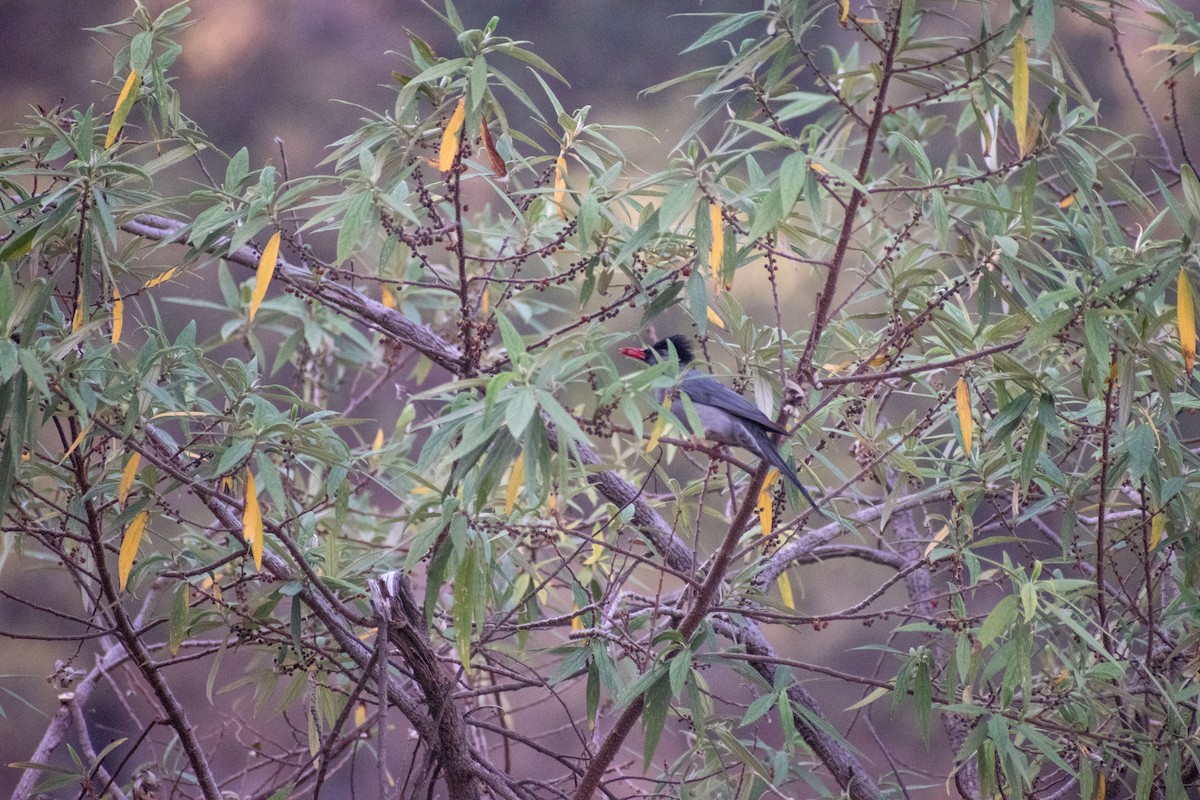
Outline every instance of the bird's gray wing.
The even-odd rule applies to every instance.
[[[786,429],[782,428],[764,414],[757,407],[735,392],[722,384],[714,378],[705,375],[689,374],[680,381],[680,389],[690,397],[692,402],[711,406],[722,410],[745,421],[753,423],[775,433],[786,433]]]

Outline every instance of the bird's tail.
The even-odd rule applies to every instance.
[[[760,456],[790,481],[815,511],[824,516],[828,516],[823,510],[819,508],[793,470],[786,461],[778,449],[764,432],[753,431]]]

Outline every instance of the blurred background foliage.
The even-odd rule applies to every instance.
[[[1183,381],[1175,316],[1200,211],[1200,190],[1187,169],[1195,84],[1164,92],[1168,53],[1194,57],[1195,20],[1120,8],[1121,53],[1170,139],[1165,151],[1117,65],[1105,3],[885,5],[839,25],[839,4],[795,4],[776,20],[759,4],[497,3],[457,5],[469,37],[419,4],[259,2],[199,2],[185,27],[155,41],[178,97],[153,84],[114,151],[98,135],[128,71],[130,23],[113,35],[83,31],[129,14],[129,3],[9,3],[0,40],[14,65],[0,92],[5,139],[9,164],[24,139],[55,168],[54,190],[89,198],[87,275],[70,235],[72,205],[36,197],[14,207],[4,254],[17,276],[0,287],[12,344],[4,351],[6,438],[4,487],[40,513],[9,540],[4,574],[5,623],[23,634],[59,636],[42,609],[104,606],[128,581],[187,704],[232,721],[204,727],[220,765],[241,764],[257,746],[282,760],[276,774],[229,779],[255,798],[355,748],[337,724],[375,725],[352,701],[370,696],[367,579],[390,567],[413,568],[444,667],[484,697],[468,666],[557,691],[518,718],[538,735],[594,750],[612,718],[644,701],[647,753],[662,735],[663,775],[706,776],[710,796],[790,790],[872,796],[812,744],[828,732],[803,695],[813,685],[839,732],[870,753],[883,790],[940,797],[976,754],[989,765],[975,791],[1072,793],[1181,796],[1185,762],[1193,763],[1195,492],[1191,384]],[[763,407],[800,418],[796,454],[839,522],[816,522],[779,484],[759,497],[760,483],[649,421],[674,365],[631,375],[613,356],[646,320],[657,330],[707,333],[705,359]],[[31,752],[59,695],[94,652],[35,640],[7,650],[6,753]],[[749,521],[724,611],[692,639],[654,595],[718,549],[730,519]],[[549,93],[511,52],[487,56],[517,82],[479,84],[465,62],[399,94],[403,126],[389,123],[400,83],[487,40],[494,33],[529,41]],[[86,709],[99,744],[148,714],[116,680]],[[866,43],[892,14],[921,26],[908,57],[935,64],[884,69]],[[177,113],[211,137],[206,176],[180,170],[153,133],[201,138]],[[243,550],[252,474],[269,520],[264,573]],[[445,170],[437,142],[463,95],[471,163]],[[286,234],[278,284],[258,305],[257,253],[276,229]],[[61,509],[32,490],[75,484],[61,499],[77,549],[34,524]],[[769,498],[780,517],[777,558],[755,545],[769,523],[749,510]],[[42,227],[32,259],[57,259],[55,282],[37,280],[22,225],[34,216]],[[156,537],[131,566],[119,552],[144,511]],[[491,179],[479,121],[491,121],[510,182]],[[832,264],[852,275],[829,314],[816,294]],[[130,297],[127,339],[109,347],[116,284]],[[828,81],[814,80],[780,33],[790,22]],[[618,528],[646,534],[670,567],[657,573]],[[760,622],[770,633],[769,670],[745,667]],[[564,762],[526,749],[512,774]],[[128,445],[150,460],[123,491]],[[886,108],[868,111],[883,74],[897,78]],[[167,439],[121,409],[161,415]],[[872,369],[907,379],[857,390]],[[183,757],[166,745],[157,773],[179,769]],[[163,171],[151,192],[128,165]],[[934,559],[939,589],[912,582]],[[889,121],[860,153],[873,112]],[[93,531],[81,522],[88,502],[104,502]],[[191,248],[147,249],[184,231]],[[1020,60],[1032,74],[1027,98],[1016,88]],[[287,712],[259,733],[257,710]],[[30,466],[11,442],[38,443]],[[1105,563],[1130,582],[1106,587]],[[1029,14],[1029,55],[1015,55]],[[602,484],[602,465],[632,484]],[[815,312],[826,338],[805,340]],[[533,96],[544,125],[514,97]],[[864,213],[848,197],[877,193]],[[1106,527],[1105,502],[1122,504]]]

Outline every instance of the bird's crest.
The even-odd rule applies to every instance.
[[[670,347],[673,346],[681,365],[687,365],[695,359],[691,344],[685,336],[676,334],[661,340],[651,348],[659,354],[659,361],[669,360]]]

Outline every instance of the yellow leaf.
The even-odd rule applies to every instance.
[[[266,294],[274,272],[280,246],[281,232],[277,231],[269,240],[263,251],[257,270],[255,282],[252,292],[249,310],[249,320],[252,321]]]
[[[779,470],[771,469],[768,473],[759,492],[757,509],[759,517],[762,536],[771,536],[773,529],[773,503],[770,488],[779,476]]]
[[[611,566],[608,561],[608,552],[605,546],[603,533],[601,532],[596,535],[596,541],[592,541],[590,555],[583,560],[583,565],[587,567],[595,567],[605,574],[610,574],[611,570]]]
[[[506,515],[511,513],[515,505],[520,488],[524,480],[524,454],[523,452],[517,456],[513,464],[506,489],[505,512]]]
[[[123,301],[115,284],[112,286],[113,304],[112,331],[111,338],[111,342],[115,345],[119,343],[121,337],[123,326]]]
[[[1190,55],[1195,54],[1198,49],[1196,45],[1169,43],[1151,45],[1143,50],[1141,54],[1157,51],[1166,51],[1176,53],[1182,53]]]
[[[567,181],[567,165],[564,157],[561,154],[556,160],[555,164],[554,185],[554,202],[557,207],[560,217],[565,220],[568,216],[565,206],[565,202]]]
[[[148,510],[143,510],[136,515],[124,532],[118,558],[118,574],[120,591],[124,591],[126,586],[128,577],[135,560],[141,539],[148,520]]]
[[[665,412],[669,410],[671,405],[671,397],[667,396],[664,400],[663,405],[663,413],[659,414],[654,425],[649,439],[645,448],[645,452],[649,453],[657,447],[659,440],[665,429],[667,421]]]
[[[72,333],[78,332],[82,326],[84,321],[83,306],[83,297],[81,291],[77,297],[75,309],[72,320]]]
[[[853,711],[867,706],[890,693],[892,691],[890,688],[881,686],[874,689],[864,697],[845,709],[845,711]]]
[[[367,718],[367,712],[366,705],[360,702],[356,704],[354,715],[354,723],[355,727],[362,727],[366,724]]]
[[[709,264],[716,291],[720,292],[720,274],[724,251],[724,231],[721,205],[710,202],[708,207],[711,233],[711,244],[709,254]]]
[[[490,306],[490,297],[486,288],[481,292],[480,305],[481,315],[486,317],[488,315]]]
[[[790,579],[785,571],[778,576],[777,582],[780,592],[781,600],[786,607],[792,610],[796,609],[793,591],[790,583]]]
[[[578,604],[573,604],[572,611],[574,615],[571,620],[571,626],[572,632],[580,632],[584,630],[584,626],[583,621],[579,612],[580,610]]]
[[[949,533],[949,529],[947,525],[943,525],[939,531],[933,536],[930,542],[925,549],[922,558],[928,558],[929,556],[939,543],[946,539]]]
[[[138,80],[138,72],[132,69],[118,97],[109,126],[105,142],[105,149],[111,148],[126,120],[136,98],[133,89]]]
[[[172,277],[178,272],[179,268],[177,267],[172,267],[159,275],[147,281],[142,287],[148,289],[159,285]]]
[[[1026,152],[1027,124],[1029,105],[1029,74],[1026,44],[1023,35],[1018,34],[1014,41],[1012,57],[1013,61],[1012,94],[1014,128],[1018,142],[1020,155],[1024,156]]]
[[[552,493],[548,495],[546,503],[546,508],[549,514],[553,516],[557,510],[557,498],[555,494]]]
[[[498,177],[503,178],[507,176],[507,169],[506,164],[496,147],[488,126],[486,119],[480,119],[481,135],[481,139],[490,164],[493,171]]]
[[[460,98],[443,132],[438,159],[438,169],[443,172],[447,172],[451,169],[459,147],[459,136],[465,120],[465,98]]]
[[[93,426],[93,422],[89,421],[82,429],[64,454],[59,463],[64,462],[83,441],[90,432]]]
[[[1092,800],[1105,800],[1106,796],[1106,777],[1103,771],[1098,771],[1096,778],[1096,782],[1093,794]]]
[[[246,487],[244,507],[242,518],[244,540],[250,544],[256,570],[261,570],[264,534],[262,517],[257,495],[253,473],[247,468],[246,475]]]
[[[849,0],[838,0],[840,9],[839,20],[840,23],[845,23],[848,18],[850,9],[849,4]]]
[[[958,419],[962,436],[964,451],[968,456],[971,452],[972,444],[973,425],[968,384],[963,376],[959,376],[956,388],[956,404]]]
[[[726,326],[714,309],[709,305],[706,310],[706,315],[709,322],[720,329],[725,330]]]
[[[1154,550],[1161,540],[1165,527],[1165,512],[1159,511],[1152,516],[1151,521],[1151,530],[1148,543],[1148,550]]]
[[[386,308],[395,310],[396,305],[395,296],[388,286],[381,286],[381,302]]]
[[[124,468],[119,482],[117,495],[119,504],[124,507],[137,472],[141,456],[139,452],[134,452],[129,458]]]
[[[1195,364],[1197,349],[1197,337],[1195,321],[1194,297],[1191,285],[1185,270],[1181,269],[1179,275],[1177,289],[1177,319],[1183,356],[1187,373],[1191,373]]]
[[[1076,193],[1070,193],[1064,197],[1058,202],[1058,206],[1060,209],[1064,209],[1068,208],[1076,202]]]
[[[808,164],[809,169],[819,174],[828,174],[829,170],[819,163],[811,160]]]
[[[1022,154],[1028,153],[1034,150],[1036,146],[1040,131],[1041,121],[1041,114],[1035,110],[1029,116],[1028,122],[1019,148]]]
[[[223,492],[230,493],[233,488],[233,479],[231,475],[226,475],[220,479],[220,487]]]
[[[378,451],[382,449],[384,441],[384,433],[382,428],[379,427],[372,443],[371,450]]]

